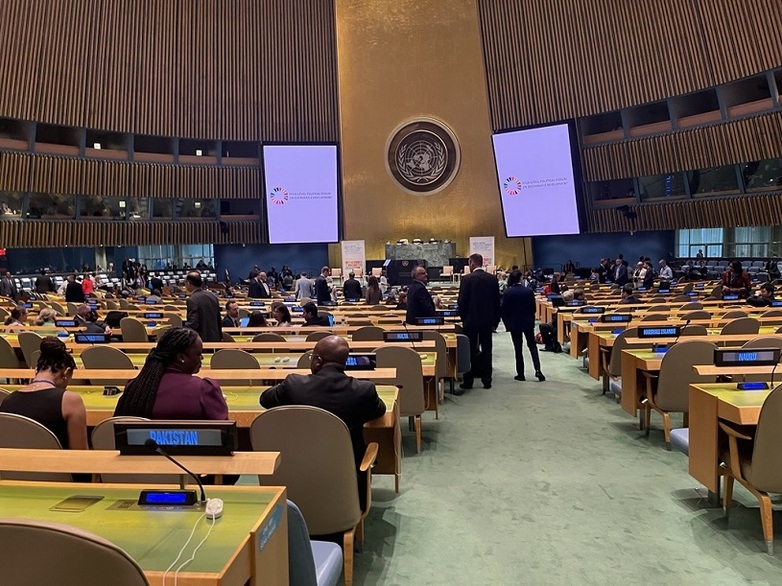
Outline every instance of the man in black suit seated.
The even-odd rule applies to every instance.
[[[354,299],[359,300],[363,298],[363,295],[361,285],[358,280],[355,279],[355,274],[351,271],[343,285],[343,295],[345,300],[350,299]]]
[[[222,327],[230,328],[240,327],[239,310],[238,303],[234,300],[230,300],[225,304],[226,314],[222,321]]]
[[[771,306],[773,301],[775,300],[774,293],[774,285],[770,283],[764,283],[760,288],[757,296],[751,296],[747,298],[746,303],[749,305],[757,307],[766,307]]]
[[[269,388],[260,395],[260,405],[267,409],[279,406],[292,405],[305,405],[318,407],[330,412],[340,418],[349,429],[357,470],[363,458],[366,448],[363,436],[363,427],[365,423],[383,416],[386,411],[386,406],[378,395],[373,382],[356,379],[345,374],[344,369],[349,353],[349,347],[346,339],[336,336],[329,336],[317,342],[312,354],[311,375],[290,374],[280,383]],[[363,487],[367,483],[364,474],[359,474],[359,494],[363,509],[365,505],[365,493]]]
[[[635,296],[633,286],[630,284],[628,284],[623,287],[621,294],[620,304],[637,304],[641,302],[639,298]]]
[[[318,309],[316,304],[312,302],[308,302],[303,307],[302,317],[305,321],[302,327],[323,326],[331,326],[331,325],[327,316],[318,316]]]
[[[458,300],[458,311],[463,323],[464,333],[469,338],[471,358],[471,371],[465,374],[461,389],[471,389],[476,377],[480,377],[485,389],[491,388],[492,372],[492,352],[493,348],[492,335],[500,321],[500,298],[499,283],[496,277],[483,270],[483,257],[479,254],[472,254],[468,260],[471,271],[461,279]]]
[[[149,284],[150,290],[154,289],[158,289],[162,292],[165,286],[163,280],[158,276],[153,274],[150,275]]]
[[[411,324],[415,324],[418,317],[431,317],[436,315],[436,308],[432,297],[426,286],[428,275],[426,269],[420,265],[411,270],[412,284],[408,287],[407,298],[406,323]]]

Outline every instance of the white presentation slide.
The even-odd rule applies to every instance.
[[[568,123],[496,134],[492,138],[506,233],[508,237],[544,235],[576,234],[580,233],[569,129]]]
[[[339,238],[338,205],[338,170],[336,145],[263,145],[263,154],[265,190],[269,239],[271,244],[317,243],[337,242]]]

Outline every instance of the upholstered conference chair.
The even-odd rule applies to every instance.
[[[8,413],[0,413],[0,447],[5,448],[32,449],[62,449],[60,442],[51,431],[36,421],[25,416]],[[72,481],[71,475],[66,473],[14,472],[0,471],[0,480],[18,480],[68,482]]]
[[[659,375],[643,372],[646,380],[645,426],[647,437],[650,431],[651,411],[655,410],[662,416],[664,425],[664,437],[669,451],[671,447],[670,435],[671,431],[670,412],[684,412],[684,426],[688,427],[689,404],[689,384],[701,382],[714,382],[715,378],[696,374],[691,367],[698,364],[713,364],[715,344],[699,340],[680,340],[670,348],[662,359]]]
[[[86,348],[81,355],[82,362],[86,370],[97,369],[132,370],[136,368],[135,367],[130,357],[123,352],[113,347],[112,346],[94,346]],[[123,386],[127,384],[127,379],[111,379],[99,381],[103,385],[110,385]],[[88,376],[88,371],[84,376]]]
[[[353,569],[354,537],[360,544],[363,540],[363,521],[371,505],[371,467],[377,457],[378,443],[369,443],[359,469],[366,474],[366,485],[361,486],[366,492],[366,506],[361,508],[356,477],[356,465],[349,431],[342,420],[325,410],[309,406],[282,406],[263,412],[250,425],[250,439],[254,451],[277,451],[281,453],[280,465],[273,475],[258,476],[260,485],[287,486],[289,496],[300,508],[312,535],[343,534],[344,578],[346,586],[352,585]]]
[[[260,365],[258,361],[252,354],[240,349],[229,348],[219,350],[212,355],[210,362],[210,368],[231,370],[240,369],[261,369]],[[230,380],[227,385],[236,386],[253,386],[253,380]],[[256,382],[260,383],[260,375]]]
[[[721,330],[721,335],[740,334],[755,334],[759,333],[760,323],[756,318],[744,317],[740,317],[727,323]]]
[[[601,359],[603,362],[603,377],[602,381],[603,395],[610,390],[617,398],[621,396],[621,351],[630,346],[629,338],[637,338],[638,328],[627,328],[618,335],[610,349],[601,347]]]
[[[293,501],[288,500],[288,542],[289,564],[289,586],[336,586],[342,573],[343,559],[341,548],[337,544],[327,541],[311,540],[305,520],[300,510]]]
[[[127,553],[116,545],[96,535],[71,526],[58,523],[49,523],[36,520],[16,519],[0,519],[0,565],[6,584],[75,584],[86,585],[109,584],[113,586],[146,586],[148,582],[141,568]]]
[[[352,340],[357,341],[383,341],[384,329],[373,325],[369,325],[367,326],[363,326],[354,331],[352,336]]]
[[[133,317],[125,317],[120,320],[121,335],[124,342],[148,342],[149,338],[145,324]]]
[[[763,533],[768,553],[773,555],[773,528],[772,505],[769,493],[782,493],[782,452],[778,449],[782,442],[782,386],[777,386],[768,396],[761,409],[754,438],[741,430],[720,421],[720,428],[729,436],[729,451],[723,457],[727,464],[724,503],[726,517],[732,502],[734,479],[738,481],[758,499]]]
[[[415,429],[417,452],[420,452],[421,442],[421,416],[426,411],[426,406],[423,382],[423,372],[421,358],[416,351],[410,348],[386,344],[375,349],[377,368],[397,368],[397,377],[395,383],[399,388],[399,398],[400,416],[409,418]]]

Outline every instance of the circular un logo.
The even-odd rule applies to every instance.
[[[279,205],[283,205],[288,199],[288,192],[282,187],[275,187],[270,193],[270,199],[274,204]]]
[[[509,176],[503,183],[503,188],[507,195],[511,196],[515,196],[519,194],[522,188],[522,183],[519,179],[514,176]]]
[[[417,194],[433,194],[445,188],[457,175],[460,159],[460,154],[456,138],[449,128],[442,123],[431,119],[421,119],[405,122],[392,133],[387,146],[387,157],[386,164],[388,171],[404,190]]]

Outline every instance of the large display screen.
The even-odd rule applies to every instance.
[[[580,217],[578,203],[580,191],[580,179],[573,162],[578,162],[578,151],[575,140],[575,126],[571,123],[565,122],[551,125],[494,134],[492,139],[506,234],[509,237],[573,234],[580,234]]]
[[[270,243],[276,244],[339,242],[338,167],[337,145],[263,145],[264,184],[265,188],[267,226]]]

